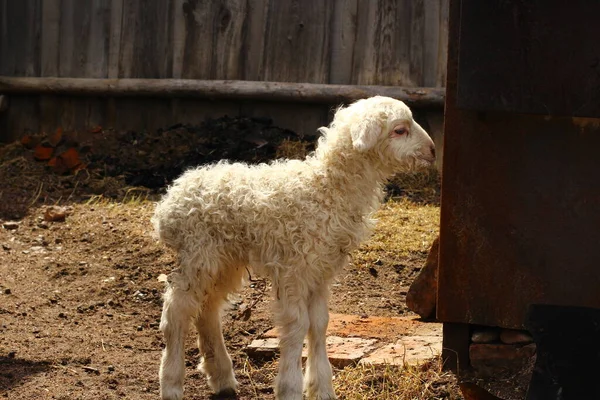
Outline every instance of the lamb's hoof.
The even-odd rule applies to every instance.
[[[276,399],[279,400],[303,400],[303,393],[295,390],[287,390],[283,389],[285,390],[280,390],[276,392]]]
[[[237,399],[237,394],[235,390],[230,388],[229,388],[219,391],[221,392],[216,393],[211,396],[211,400],[224,400],[228,399],[230,400]]]
[[[333,391],[325,390],[326,391],[312,392],[307,392],[307,398],[311,400],[337,400],[337,398],[334,392]]]
[[[182,400],[183,398],[183,390],[182,388],[174,387],[161,387],[160,391],[161,399],[164,400]]]

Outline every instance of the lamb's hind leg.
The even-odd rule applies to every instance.
[[[228,353],[223,339],[220,314],[225,300],[223,293],[216,293],[208,297],[195,321],[198,332],[198,344],[202,358],[198,368],[207,376],[209,386],[218,394],[231,396],[235,394],[235,390],[238,384],[234,376],[232,361]]]
[[[331,400],[336,398],[332,384],[332,372],[326,350],[326,332],[329,319],[328,304],[329,291],[327,283],[323,283],[320,287],[316,288],[311,295],[308,305],[308,312],[310,324],[308,335],[308,349],[307,366],[305,380],[305,388],[308,398],[318,400]]]
[[[303,341],[309,328],[309,323],[305,298],[296,293],[297,282],[293,282],[289,287],[282,286],[277,290],[278,298],[276,302],[275,316],[277,324],[281,326],[280,335],[280,355],[278,375],[275,384],[276,400],[302,400],[303,396],[302,357]]]
[[[162,400],[180,400],[183,396],[183,384],[185,372],[184,342],[189,327],[190,321],[197,309],[197,303],[194,298],[191,290],[184,290],[174,286],[170,286],[165,293],[160,328],[164,335],[165,345],[163,352],[159,373],[160,381],[160,392]]]

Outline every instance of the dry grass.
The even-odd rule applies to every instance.
[[[361,364],[347,367],[340,370],[334,370],[334,387],[339,400],[459,400],[463,399],[454,375],[448,372],[442,371],[440,358],[439,357],[417,366],[369,365]],[[263,398],[265,393],[272,393],[272,384],[277,372],[277,361],[270,361],[259,365],[246,358],[237,377],[252,387],[253,397],[257,399]]]
[[[418,366],[364,365],[359,365],[346,368],[336,374],[334,384],[340,399],[351,400],[370,400],[375,399],[382,400],[386,399],[393,400],[427,400],[444,399],[449,400],[462,399],[454,376],[450,373],[442,371],[440,358],[436,358],[427,363]]]
[[[284,139],[278,147],[276,151],[276,158],[291,159],[296,159],[300,160],[305,159],[311,150],[312,145],[309,145],[309,142],[302,142],[295,140]]]
[[[361,246],[359,250],[353,253],[354,264],[367,265],[381,261],[385,261],[393,265],[403,258],[412,257],[422,258],[427,254],[432,243],[439,231],[439,219],[440,209],[438,205],[422,204],[416,203],[404,197],[388,200],[375,215],[378,221],[377,227],[371,238]]]
[[[419,204],[429,204],[440,205],[440,192],[441,188],[440,181],[441,177],[435,166],[425,170],[410,172],[400,173],[396,175],[391,179],[386,188],[389,197],[402,197],[407,198]]]

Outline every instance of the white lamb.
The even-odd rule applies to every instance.
[[[431,164],[435,158],[434,144],[426,132],[413,120],[411,111],[403,102],[390,98],[377,96],[359,101],[337,111],[330,126],[321,128],[322,135],[315,152],[304,161],[279,161],[255,166],[224,162],[187,171],[175,181],[157,207],[152,221],[161,240],[178,252],[180,268],[169,275],[160,327],[166,342],[160,368],[160,391],[163,399],[182,399],[185,372],[184,342],[191,320],[195,323],[202,360],[199,367],[207,376],[209,385],[216,393],[234,395],[237,385],[231,362],[223,340],[220,313],[229,295],[238,291],[249,270],[272,279],[275,302],[275,320],[280,329],[280,350],[279,371],[275,386],[276,398],[282,400],[302,400],[303,390],[310,399],[336,399],[332,384],[332,372],[326,352],[326,330],[329,318],[328,311],[329,284],[336,274],[348,261],[349,255],[366,237],[374,225],[371,215],[381,204],[385,180],[399,170]],[[308,334],[308,358],[303,382],[301,357],[304,339]]]

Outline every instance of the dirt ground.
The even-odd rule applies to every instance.
[[[0,322],[0,395],[10,399],[155,399],[158,392],[158,365],[163,344],[159,326],[163,285],[158,278],[176,266],[174,256],[152,238],[149,220],[154,204],[167,183],[188,166],[224,158],[257,162],[281,156],[302,156],[314,146],[314,138],[298,138],[294,133],[273,127],[269,121],[225,118],[197,127],[178,126],[151,134],[146,133],[98,131],[84,136],[86,141],[64,135],[30,137],[26,142],[0,146]],[[385,204],[380,214],[381,224],[372,239],[353,255],[353,262],[345,268],[332,288],[331,312],[384,316],[409,315],[404,302],[407,289],[421,267],[437,231],[439,191],[436,177],[428,177],[431,182],[406,191],[390,185],[390,193],[399,196]],[[272,327],[268,303],[268,282],[252,281],[224,315],[224,335],[233,358],[240,387],[237,399],[273,399],[272,383],[277,361],[249,359],[243,350],[247,344]],[[211,398],[204,378],[195,368],[199,354],[190,334],[187,345],[186,399]],[[446,375],[435,375],[421,398],[459,399],[455,382]],[[70,148],[76,149],[80,163],[70,170],[60,169],[48,159],[35,160],[37,146],[51,148],[53,158]],[[50,222],[43,217],[47,207],[55,204],[68,208],[65,222]],[[343,387],[351,371],[336,371],[341,398],[368,398]],[[381,374],[362,385],[385,385]]]

